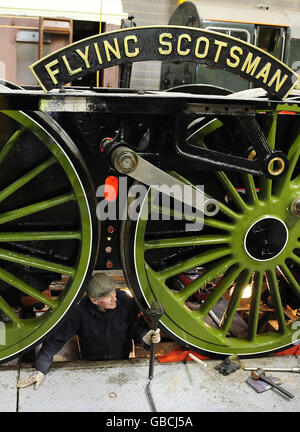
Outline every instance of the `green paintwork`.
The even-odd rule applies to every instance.
[[[290,288],[300,297],[300,286],[291,273],[286,263],[287,258],[300,265],[300,258],[293,252],[300,247],[300,218],[292,214],[290,210],[291,204],[296,197],[300,197],[300,177],[292,179],[293,171],[300,157],[300,135],[292,145],[288,153],[289,169],[284,177],[276,181],[264,178],[260,179],[260,191],[256,190],[253,177],[246,174],[242,175],[243,186],[245,190],[245,199],[240,195],[224,172],[216,172],[216,177],[220,185],[230,198],[234,206],[234,210],[221,203],[219,217],[204,219],[204,225],[215,228],[214,235],[201,235],[200,231],[186,237],[166,238],[151,240],[144,240],[148,222],[142,219],[137,222],[135,241],[135,262],[140,289],[149,306],[156,297],[164,307],[165,313],[161,320],[163,325],[180,339],[192,346],[211,352],[223,354],[238,354],[243,355],[267,352],[289,345],[293,340],[294,330],[287,324],[279,290],[276,272],[279,268],[290,284]],[[282,220],[288,229],[288,242],[279,255],[270,260],[260,261],[251,258],[245,250],[244,241],[248,229],[256,222],[267,216]],[[145,260],[145,252],[157,249],[183,247],[193,245],[206,246],[204,252],[156,272]],[[257,334],[263,277],[268,285],[270,291],[278,325],[278,331]],[[252,292],[247,335],[243,337],[233,337],[229,335],[231,323],[241,302],[243,291],[252,279]],[[179,292],[173,292],[166,284],[167,279],[182,272],[209,263],[209,268],[189,285]],[[205,321],[206,316],[230,287],[233,287],[228,307],[218,328],[211,327]],[[185,306],[185,301],[200,288],[217,277],[221,277],[215,288],[198,310],[192,311]],[[217,120],[203,127],[197,136],[202,146],[204,137],[223,125]],[[275,112],[268,136],[270,148],[275,148],[277,124],[277,115]],[[184,179],[176,173],[171,174],[176,178]],[[278,111],[287,109],[283,104]],[[223,221],[221,216],[226,216],[227,220]],[[163,213],[164,209],[160,207],[159,211]],[[294,110],[293,106],[288,110]]]
[[[46,305],[49,310],[37,318],[21,319],[5,300],[0,295],[0,309],[6,314],[10,321],[5,323],[6,337],[5,345],[0,345],[0,361],[7,359],[34,344],[50,331],[68,311],[81,287],[91,258],[92,236],[92,228],[91,217],[88,203],[83,186],[70,159],[48,132],[24,113],[13,111],[1,112],[15,121],[19,125],[19,129],[10,137],[0,150],[0,164],[5,161],[7,155],[17,141],[22,139],[23,130],[30,131],[39,138],[41,145],[46,146],[52,155],[44,162],[39,164],[26,174],[16,180],[0,192],[0,201],[4,200],[54,164],[59,164],[64,171],[70,185],[69,193],[27,206],[9,211],[0,215],[0,223],[1,227],[0,242],[48,241],[59,240],[72,241],[76,240],[77,255],[76,264],[72,267],[41,259],[29,254],[25,254],[9,251],[4,248],[0,250],[0,259],[31,267],[61,274],[69,277],[69,281],[57,300],[51,299],[6,270],[0,268],[0,279],[8,283],[23,293]],[[59,206],[72,200],[77,206],[80,225],[76,231],[53,231],[46,230],[42,232],[12,232],[5,229],[5,224],[23,217],[32,215],[38,212],[44,212],[47,218],[47,209],[54,207],[59,211]]]

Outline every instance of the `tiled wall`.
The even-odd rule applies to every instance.
[[[134,20],[137,26],[158,25],[168,24],[169,19],[178,4],[178,0],[122,0],[123,12],[127,13],[134,16]],[[140,89],[159,89],[160,71],[160,62],[142,62],[133,64],[131,84],[131,88]]]

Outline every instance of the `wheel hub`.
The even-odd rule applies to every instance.
[[[246,234],[244,242],[244,246],[247,253],[252,259],[259,261],[267,261],[272,259],[279,255],[284,249],[287,243],[288,237],[288,230],[284,222],[277,218],[273,217],[264,217],[253,224],[249,229]]]

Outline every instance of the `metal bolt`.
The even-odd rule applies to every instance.
[[[296,198],[292,203],[291,206],[291,210],[292,214],[298,217],[300,217],[300,197]]]
[[[136,168],[138,160],[136,154],[130,149],[126,147],[120,146],[122,147],[119,147],[114,151],[112,155],[112,159],[114,166],[116,170],[122,173],[127,173],[131,172]]]
[[[268,173],[274,176],[280,175],[283,172],[285,168],[285,163],[283,159],[279,157],[275,157],[269,161],[268,166]]]

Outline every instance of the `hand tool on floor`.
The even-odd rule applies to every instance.
[[[273,387],[275,388],[288,397],[292,399],[295,396],[280,386],[274,383],[273,380],[269,379],[270,378],[266,376],[264,370],[259,368],[254,371],[251,372],[251,378],[255,380],[261,380],[269,384]]]
[[[199,364],[203,367],[206,368],[207,366],[207,364],[191,353],[188,353],[188,357],[189,357],[193,360]]]
[[[156,302],[154,301],[151,306],[151,308],[145,310],[145,314],[147,318],[151,321],[152,330],[156,330],[158,326],[158,323],[160,319],[163,315],[164,314],[164,310],[162,306],[159,301]],[[155,344],[151,342],[150,351],[150,356],[149,371],[148,378],[151,380],[153,377],[154,366],[155,354]]]
[[[215,366],[215,369],[219,371],[219,373],[225,375],[225,376],[230,374],[241,368],[243,368],[243,363],[242,363],[237,355],[231,355],[223,360],[221,364]]]
[[[266,372],[285,372],[300,373],[300,367],[283,368],[269,367],[263,367],[259,369],[262,369]],[[258,367],[244,367],[243,369],[246,371],[254,371],[258,369]]]
[[[156,330],[158,326],[158,322],[164,313],[164,309],[158,300],[157,303],[154,301],[149,309],[144,309],[143,312],[147,318],[151,321],[152,330]],[[151,342],[150,349],[150,354],[149,371],[148,376],[149,380],[146,389],[146,393],[150,407],[151,407],[152,412],[157,412],[157,409],[153,399],[150,386],[153,375],[154,368],[155,352],[155,344]]]

